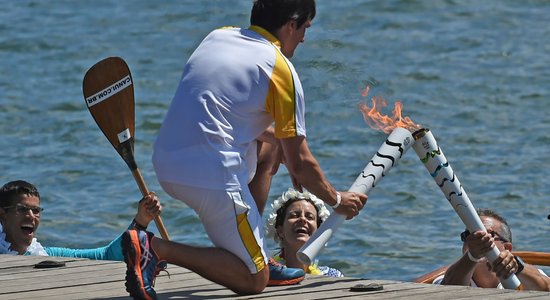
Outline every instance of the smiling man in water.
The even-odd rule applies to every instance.
[[[36,232],[39,226],[43,210],[41,206],[41,197],[36,187],[31,183],[21,180],[15,180],[7,183],[0,188],[0,254],[76,257],[104,260],[123,260],[120,236],[104,247],[89,249],[75,249],[56,247],[44,247],[37,241]],[[150,193],[140,201],[137,213],[129,228],[137,228],[144,229],[161,211],[160,202],[154,193]]]
[[[0,253],[16,252],[18,254],[25,254],[31,244],[35,250],[37,243],[35,237],[35,233],[40,223],[40,216],[43,209],[40,206],[40,195],[34,186],[25,182],[21,181],[6,184],[0,191],[0,225],[3,231],[0,235]],[[9,240],[10,247],[5,246]],[[41,249],[36,251],[39,253],[45,250]],[[20,195],[18,191],[22,191]]]
[[[462,251],[464,255],[448,268],[445,274],[440,276],[433,281],[434,284],[450,285],[459,285],[488,288],[504,288],[497,278],[502,277],[507,278],[514,274],[518,277],[525,290],[550,291],[550,278],[541,270],[532,265],[523,262],[519,256],[515,256],[512,252],[512,234],[507,222],[504,218],[493,211],[488,209],[478,209],[477,212],[487,231],[478,231],[471,233],[467,230],[461,233],[461,239],[463,243]],[[496,260],[491,263],[483,256],[495,246],[501,251]]]

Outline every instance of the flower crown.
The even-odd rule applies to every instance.
[[[318,218],[323,221],[327,219],[330,214],[323,201],[311,193],[305,190],[302,192],[297,191],[292,188],[290,188],[285,192],[271,204],[271,212],[266,223],[266,236],[273,238],[275,242],[279,243],[280,239],[276,231],[275,225],[277,217],[277,212],[288,200],[295,199],[308,199],[312,201],[315,205],[317,209],[318,213]]]

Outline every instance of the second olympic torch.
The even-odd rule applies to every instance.
[[[482,230],[486,230],[474,207],[446,158],[429,129],[423,128],[413,133],[415,140],[413,147],[419,157],[432,177],[467,228],[471,232]],[[514,274],[506,279],[499,278],[504,288],[511,289],[521,289],[521,283]],[[497,258],[500,253],[497,247],[493,247],[490,251],[485,254],[488,260],[492,262]]]

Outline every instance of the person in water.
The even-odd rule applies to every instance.
[[[37,241],[36,234],[44,210],[41,206],[41,200],[39,190],[32,184],[21,179],[4,184],[0,189],[0,254],[31,255],[73,257],[86,258],[100,260],[111,260],[124,261],[120,235],[106,246],[92,249],[77,249],[43,246]],[[149,193],[140,201],[137,214],[128,228],[135,228],[146,229],[147,225],[157,216],[160,215],[162,209],[158,197],[153,193]]]
[[[462,250],[463,254],[457,261],[448,268],[444,274],[434,279],[433,284],[452,285],[458,285],[489,288],[503,288],[498,277],[509,278],[513,273],[517,276],[522,285],[524,290],[550,291],[550,278],[541,270],[532,265],[523,262],[519,256],[515,256],[512,252],[513,247],[512,242],[512,234],[508,224],[504,218],[493,211],[488,209],[478,209],[477,212],[487,231],[478,231],[471,233],[466,229],[461,235],[461,239],[463,242]],[[501,251],[496,260],[491,263],[487,261],[484,255],[494,247],[496,247]]]
[[[326,266],[321,266],[316,262],[311,265],[306,265],[298,259],[296,254],[301,247],[309,240],[311,236],[328,217],[330,214],[323,201],[314,195],[306,191],[300,192],[292,188],[290,188],[272,203],[272,211],[269,216],[266,223],[266,236],[274,239],[274,241],[280,245],[280,250],[272,257],[278,262],[292,268],[299,268],[304,270],[307,274],[328,276],[333,277],[343,277],[341,270]]]

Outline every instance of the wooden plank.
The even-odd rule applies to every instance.
[[[366,295],[374,293],[384,293],[391,290],[390,286],[395,286],[401,284],[400,282],[394,281],[369,280],[354,278],[334,278],[313,276],[309,276],[300,284],[295,286],[281,287],[268,287],[261,295],[256,295],[249,299],[262,299],[266,298],[271,299],[308,299],[312,298],[319,299],[330,299],[346,297],[363,297]],[[381,291],[359,292],[354,292],[350,291],[351,287],[357,284],[368,284],[373,283],[383,284],[386,289]]]
[[[60,288],[42,290],[38,292],[24,292],[6,295],[2,295],[1,299],[11,300],[26,299],[54,300],[57,299],[93,299],[102,298],[111,299],[115,298],[120,299],[131,299],[124,288],[124,280],[115,285],[103,285]]]
[[[257,295],[239,296],[228,289],[205,279],[186,269],[173,265],[168,265],[169,276],[162,272],[157,278],[155,289],[160,299],[189,298],[203,298],[207,299],[220,298],[243,299],[333,299],[337,298],[354,299],[469,299],[473,298],[492,299],[550,299],[550,292],[532,292],[475,288],[459,286],[444,286],[387,280],[380,280],[353,278],[334,278],[319,276],[307,276],[303,282],[297,285],[277,287],[267,287],[263,293]],[[0,255],[0,299],[34,299],[39,300],[62,299],[130,299],[125,289],[125,279],[126,267],[123,262],[107,261],[95,261],[85,259]],[[67,262],[65,267],[46,269],[34,269],[34,264],[47,259]],[[383,289],[378,291],[352,292],[349,287],[359,284],[379,283],[383,285]]]
[[[5,271],[3,270],[8,269],[25,266],[33,267],[35,264],[48,259],[46,257],[32,256],[28,256],[12,255],[0,254],[0,260],[3,262],[0,266],[0,271]],[[56,260],[62,261],[66,261],[73,260],[70,258],[61,258]]]
[[[428,299],[432,300],[443,299],[458,299],[461,295],[465,294],[469,297],[478,297],[486,295],[491,295],[500,291],[492,291],[488,293],[482,289],[472,289],[471,287],[459,286],[448,286],[430,285],[424,284],[421,288],[409,289],[405,294],[404,291],[407,287],[395,290],[386,294],[377,296],[376,299]]]

